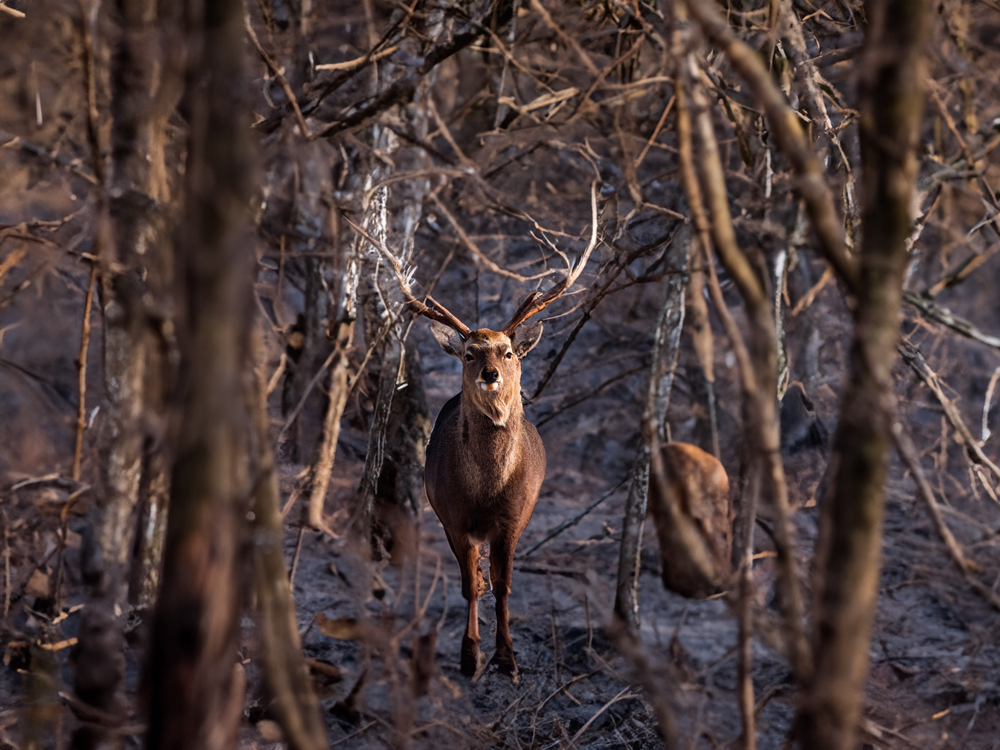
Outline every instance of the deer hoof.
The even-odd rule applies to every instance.
[[[519,671],[512,652],[498,650],[491,659],[490,663],[497,666],[498,670],[503,674],[509,675],[516,686],[519,682]]]

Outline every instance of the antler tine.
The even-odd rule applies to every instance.
[[[465,339],[471,334],[471,330],[446,308],[431,297],[427,298],[432,306],[427,305],[415,297],[411,290],[407,276],[399,259],[389,250],[381,239],[374,238],[362,228],[344,216],[348,224],[371,245],[376,248],[390,266],[394,273],[403,296],[409,308],[414,314],[423,316],[439,322],[453,329]]]
[[[581,274],[597,244],[598,236],[597,194],[598,186],[598,180],[592,182],[591,198],[592,220],[592,228],[590,241],[586,249],[564,278],[544,293],[536,291],[530,294],[520,305],[509,322],[504,327],[502,332],[511,337],[517,328],[531,317],[540,312],[557,299],[574,283]]]

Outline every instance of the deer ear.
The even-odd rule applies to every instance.
[[[446,353],[456,357],[461,358],[463,353],[462,343],[463,339],[459,333],[451,328],[436,321],[432,321],[431,326],[432,333],[439,344]]]
[[[537,322],[527,323],[522,325],[516,329],[512,338],[512,348],[519,359],[522,358],[536,346],[540,339],[543,331],[543,321],[535,321]]]

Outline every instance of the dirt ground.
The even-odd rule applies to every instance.
[[[627,477],[636,453],[644,363],[663,289],[647,283],[606,299],[570,349],[552,386],[525,410],[545,441],[549,468],[534,517],[520,542],[510,602],[512,635],[521,673],[519,685],[489,670],[474,682],[457,671],[465,613],[457,566],[433,511],[423,508],[418,569],[367,564],[350,541],[299,529],[296,511],[288,515],[286,548],[306,656],[337,668],[317,680],[332,747],[399,747],[398,727],[408,727],[411,748],[654,748],[662,745],[647,695],[633,683],[631,664],[615,649],[609,632]],[[69,12],[21,24],[0,13],[0,475],[2,626],[0,633],[0,748],[65,747],[71,729],[72,646],[84,593],[80,577],[81,540],[92,498],[78,489],[95,482],[96,446],[88,442],[81,484],[68,479],[77,406],[75,370],[93,230],[93,181],[82,142],[78,41]],[[952,564],[908,476],[894,457],[887,497],[882,575],[864,720],[863,747],[1000,750],[1000,615],[970,589]],[[734,747],[740,731],[736,671],[736,619],[723,598],[693,602],[662,590],[654,532],[647,522],[641,576],[641,636],[648,658],[669,687],[688,748]],[[952,529],[989,587],[1000,583],[1000,504],[985,489],[933,396],[902,363],[896,367],[899,400]],[[829,435],[834,433],[851,323],[839,289],[831,283],[800,315],[786,317],[792,380],[801,381]],[[781,748],[796,712],[794,682],[781,650],[770,539],[760,528],[755,538],[757,627],[754,673],[761,748]],[[907,309],[903,330],[941,377],[976,434],[992,376],[1000,362],[997,350],[951,333]],[[802,572],[809,572],[816,540],[820,489],[829,456],[829,446],[785,451]],[[443,275],[438,295],[490,325],[511,307],[517,288],[468,263]],[[367,442],[363,418],[345,418],[327,509],[337,530],[360,479]],[[960,286],[940,293],[938,302],[993,333],[1000,262],[994,255]],[[740,408],[735,368],[720,326],[715,328],[722,461],[733,478],[738,472]],[[242,748],[280,748],[266,714],[254,652],[254,623],[245,617],[243,663],[249,679]],[[461,387],[458,363],[439,350],[423,320],[414,327],[433,413]],[[695,440],[698,421],[689,338],[685,336],[669,417],[674,439]],[[918,289],[950,266],[955,234],[944,222],[927,226],[911,286]],[[545,338],[524,362],[524,391],[530,392],[576,321],[571,315],[548,322]],[[413,699],[400,664],[413,658],[417,636],[438,632],[427,695]],[[95,300],[86,413],[100,420],[100,308]],[[130,622],[130,694],[141,722],[138,665],[147,643],[141,618]],[[788,282],[792,304],[821,277],[823,263],[804,251]],[[342,617],[375,624],[383,638],[356,640],[323,634]],[[479,607],[484,649],[489,656],[495,618],[489,593]],[[281,461],[283,499],[290,497],[302,464]],[[607,495],[601,504],[551,541],[548,532]],[[983,121],[997,114],[997,99],[984,96]],[[986,455],[1000,461],[996,437],[983,439]],[[950,217],[973,213],[958,195]],[[268,366],[276,368],[281,348],[271,341]],[[987,407],[987,427],[1000,430],[996,409]],[[524,189],[524,176],[509,178],[506,190]],[[259,288],[273,284],[273,270],[263,269]],[[282,423],[277,397],[271,404],[275,425]],[[541,156],[534,168],[559,172]],[[727,302],[737,311],[739,298],[727,288]],[[436,238],[421,234],[417,241],[430,248]],[[560,183],[550,192],[569,200]],[[495,229],[484,219],[482,237]]]

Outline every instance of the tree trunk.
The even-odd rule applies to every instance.
[[[112,60],[112,169],[109,216],[99,216],[99,224],[111,230],[101,234],[102,302],[104,317],[104,347],[105,409],[101,419],[99,489],[86,540],[83,569],[89,589],[87,606],[83,610],[75,663],[75,690],[78,697],[107,716],[111,724],[125,721],[124,676],[125,664],[120,616],[126,599],[132,532],[142,482],[144,437],[143,418],[147,373],[147,351],[153,349],[154,332],[150,328],[149,296],[162,304],[162,280],[169,275],[163,260],[164,216],[155,198],[157,182],[153,164],[162,162],[153,103],[159,87],[156,3],[151,0],[120,0],[117,5],[122,24]],[[122,744],[106,728],[91,723],[75,731],[73,743],[78,748]]]
[[[668,276],[666,295],[656,326],[644,408],[643,425],[650,421],[655,425],[660,440],[665,440],[666,418],[684,321],[684,293],[687,280],[685,273],[688,267],[690,248],[689,243],[684,249],[682,257],[675,260],[672,275]],[[619,556],[614,611],[631,632],[637,632],[640,625],[639,592],[639,579],[642,531],[646,514],[650,473],[650,445],[644,438],[640,444],[632,476],[622,524],[622,538]]]
[[[249,488],[245,473],[246,436],[249,432],[243,394],[242,373],[248,362],[249,323],[252,319],[253,254],[246,232],[248,201],[255,181],[245,85],[243,6],[236,0],[186,4],[187,88],[183,109],[190,128],[186,181],[185,221],[177,237],[179,289],[177,329],[181,356],[180,425],[171,483],[171,495],[162,582],[145,676],[149,705],[147,746],[151,748],[235,748],[243,703],[242,671],[236,660],[243,589],[239,555],[244,541]]]
[[[875,0],[866,4],[869,24],[861,84],[861,115],[863,236],[853,345],[831,464],[832,484],[822,511],[817,570],[817,602],[814,676],[798,718],[800,744],[811,750],[854,748],[868,671],[868,654],[880,572],[884,494],[891,442],[892,372],[900,324],[902,287],[909,258],[904,244],[911,231],[911,207],[917,169],[915,151],[923,110],[923,47],[930,3],[901,0]]]
[[[259,653],[267,692],[273,703],[271,709],[281,726],[290,750],[321,750],[328,747],[326,732],[311,678],[303,657],[294,601],[284,557],[284,531],[279,512],[279,492],[274,455],[271,447],[265,378],[259,377],[247,387],[248,406],[254,413],[257,473],[253,495],[254,531],[253,561],[259,640]]]
[[[327,142],[317,141],[297,145],[298,183],[292,224],[297,238],[292,245],[297,253],[304,279],[304,307],[294,330],[302,336],[289,339],[294,353],[283,393],[283,413],[288,414],[305,398],[305,407],[300,410],[291,427],[290,454],[294,461],[314,461],[322,442],[323,423],[321,417],[325,412],[327,399],[322,388],[314,387],[307,393],[313,379],[328,357],[332,346],[328,336],[330,308],[330,296],[326,279],[328,263],[318,252],[329,248],[330,238],[325,238],[329,209],[324,203],[333,192],[331,177],[332,150]]]

